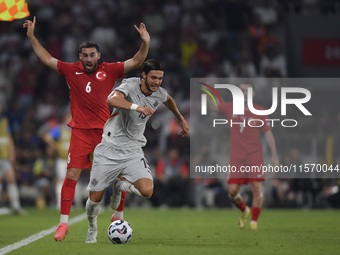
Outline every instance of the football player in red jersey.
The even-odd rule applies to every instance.
[[[262,171],[258,172],[242,172],[244,167],[259,166],[264,166],[262,146],[260,139],[261,134],[263,132],[272,154],[271,164],[278,166],[279,164],[274,137],[271,131],[271,124],[266,120],[269,116],[261,116],[253,114],[249,109],[247,99],[248,91],[248,87],[253,87],[253,98],[255,95],[254,86],[249,83],[244,83],[239,86],[244,95],[244,115],[233,115],[233,103],[225,103],[219,107],[216,106],[208,99],[208,108],[213,111],[224,114],[230,124],[231,120],[234,124],[230,128],[230,167],[236,167],[236,172],[230,172],[228,181],[229,187],[229,195],[232,201],[242,212],[239,221],[239,227],[244,228],[247,222],[247,217],[250,213],[250,209],[245,203],[239,192],[241,185],[246,185],[250,182],[253,195],[252,208],[252,218],[250,224],[250,229],[257,230],[257,221],[261,211],[263,201],[262,188],[262,183],[265,179],[265,175]],[[261,107],[255,104],[253,108],[260,110],[265,110]]]
[[[32,21],[26,20],[22,27],[27,28],[27,35],[30,41],[34,51],[40,60],[47,66],[56,71],[61,75],[65,77],[70,89],[72,120],[68,123],[72,129],[71,140],[68,155],[67,173],[63,185],[61,193],[61,208],[60,223],[54,237],[56,241],[63,240],[66,234],[69,230],[68,224],[68,220],[74,196],[75,188],[82,169],[89,168],[92,164],[90,160],[89,155],[101,141],[102,137],[103,127],[110,114],[108,105],[106,103],[107,96],[110,94],[115,83],[119,78],[124,77],[125,73],[141,66],[147,55],[150,41],[150,37],[145,26],[142,22],[139,27],[135,26],[142,40],[142,44],[139,50],[134,57],[121,63],[103,63],[99,65],[98,62],[101,56],[98,44],[88,41],[80,45],[79,50],[79,61],[75,63],[65,63],[51,56],[41,45],[34,35],[34,31],[36,22],[36,16]]]

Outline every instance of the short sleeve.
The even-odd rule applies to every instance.
[[[124,68],[124,62],[118,62],[116,63],[107,63],[107,67],[109,72],[115,76],[114,78],[115,80],[120,78],[125,77]]]
[[[57,65],[58,69],[58,74],[65,77],[67,73],[68,72],[70,71],[72,66],[74,65],[73,63],[69,63],[63,62],[59,60],[58,61]]]
[[[122,82],[115,90],[120,92],[124,94],[126,99],[127,96],[128,98],[129,92],[129,87],[131,87],[131,85],[127,83],[125,79]]]

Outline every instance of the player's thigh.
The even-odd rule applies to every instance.
[[[238,196],[236,195],[240,192],[240,188],[241,184],[237,183],[229,183],[228,186],[228,190],[231,197],[233,197]]]
[[[68,153],[68,163],[67,168],[79,168],[83,169],[91,167],[92,163],[90,157],[91,152],[93,152],[96,146],[101,142],[102,136],[102,131],[96,129],[90,130],[76,129],[72,129],[72,133],[71,138],[70,145]]]
[[[124,161],[117,157],[114,153],[112,147],[102,143],[100,143],[96,148],[94,152],[94,159],[92,169],[90,173],[90,180],[86,190],[93,191],[102,191],[106,189],[110,185],[111,185],[121,172],[124,166]]]
[[[16,180],[14,169],[11,163],[7,160],[5,160],[5,163],[3,167],[4,171],[3,171],[4,173],[3,178],[10,184],[14,183]]]
[[[251,179],[251,186],[252,192],[254,195],[255,196],[260,197],[258,196],[262,196],[262,181],[256,180]]]
[[[121,173],[121,176],[125,178],[128,181],[132,183],[136,183],[138,180],[143,179],[149,179],[151,182],[147,181],[143,182],[144,183],[149,184],[152,182],[152,188],[153,186],[153,178],[151,172],[150,165],[149,167],[148,162],[142,153],[136,153],[133,160],[131,160],[131,164],[125,167]]]
[[[152,179],[146,178],[142,178],[133,183],[135,187],[136,188],[137,188],[144,197],[151,197],[153,193],[154,184]]]
[[[11,166],[10,162],[6,159],[0,159],[0,179],[4,177],[9,170]]]

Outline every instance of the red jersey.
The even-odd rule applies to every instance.
[[[259,153],[259,151],[262,156],[262,145],[260,141],[260,136],[261,132],[265,132],[271,130],[271,126],[270,122],[265,120],[269,117],[256,115],[251,112],[246,108],[243,115],[233,115],[233,103],[226,103],[219,107],[219,112],[224,114],[228,121],[230,128],[230,159],[246,159],[250,154],[255,153]],[[259,110],[263,110],[265,109],[255,104],[254,103],[254,108]],[[254,126],[262,126],[263,127],[251,127]],[[230,125],[232,120],[232,126]],[[244,121],[245,125],[242,125]],[[250,119],[254,119],[253,121]],[[259,121],[262,120],[263,122]]]
[[[102,129],[110,114],[109,108],[106,102],[108,95],[110,94],[115,83],[120,77],[124,77],[124,63],[107,63],[105,62],[98,66],[97,70],[91,74],[86,73],[82,64],[80,61],[73,63],[66,63],[58,60],[58,68],[59,74],[65,77],[70,89],[71,104],[70,108],[72,116],[72,120],[68,124],[71,128],[90,129]]]

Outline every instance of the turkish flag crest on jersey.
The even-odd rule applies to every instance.
[[[101,70],[96,73],[96,78],[100,81],[104,81],[106,78],[107,77],[107,73],[105,71]]]

